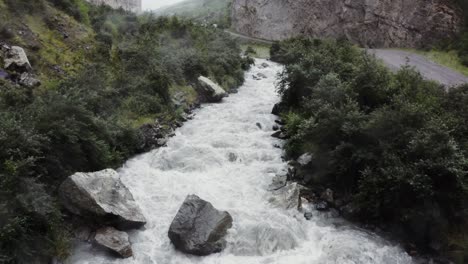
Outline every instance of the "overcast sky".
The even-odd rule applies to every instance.
[[[159,8],[165,6],[177,3],[182,1],[184,0],[143,0],[142,2],[143,10],[150,10]]]

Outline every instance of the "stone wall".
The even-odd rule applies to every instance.
[[[460,29],[462,18],[460,10],[454,6],[452,0],[234,0],[232,6],[232,28],[243,35],[271,40],[279,40],[301,35],[305,35],[320,38],[346,38],[365,47],[420,47],[453,37]]]
[[[97,5],[102,4],[106,4],[114,8],[118,8],[122,7],[123,9],[138,13],[142,12],[142,0],[87,0],[90,2]]]

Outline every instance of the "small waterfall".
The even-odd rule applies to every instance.
[[[274,146],[283,144],[278,140],[271,137],[275,116],[270,114],[273,105],[279,100],[275,87],[277,73],[282,69],[280,65],[257,59],[256,66],[266,62],[271,66],[265,68],[254,66],[246,75],[246,81],[237,94],[233,94],[221,104],[210,104],[197,111],[195,118],[185,123],[168,142],[167,146],[129,160],[119,171],[125,184],[129,187],[148,220],[144,230],[131,231],[130,236],[135,257],[128,259],[115,259],[87,244],[79,245],[68,262],[76,264],[105,264],[109,263],[128,264],[321,264],[412,264],[411,258],[399,248],[370,233],[344,225],[335,225],[315,211],[312,220],[308,221],[295,209],[287,210],[274,207],[269,201],[273,194],[267,190],[275,174],[285,170],[287,164],[281,159],[282,151]],[[187,194],[195,194],[212,203],[216,208],[229,211],[235,221],[227,236],[228,246],[223,252],[205,257],[199,257],[182,254],[173,248],[167,235],[170,224]],[[252,77],[261,72],[267,77],[259,80]]]

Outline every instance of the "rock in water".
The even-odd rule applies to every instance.
[[[269,200],[273,205],[286,209],[299,209],[301,205],[300,194],[300,192],[303,187],[300,185],[296,183],[290,183],[292,184],[288,184],[284,187],[277,190],[273,191],[273,197]]]
[[[128,235],[127,233],[117,230],[111,227],[107,227],[101,229],[96,232],[95,238],[95,242],[99,245],[117,254],[123,258],[128,258],[134,255],[133,254]]]
[[[227,94],[223,88],[214,82],[207,78],[201,75],[198,79],[200,85],[203,90],[203,97],[205,97],[206,101],[211,102],[219,102],[225,97],[227,97]]]
[[[32,68],[25,52],[23,48],[16,46],[12,46],[6,53],[6,59],[4,60],[5,64],[5,69],[20,72],[28,72],[32,70]]]
[[[183,252],[194,255],[203,256],[222,251],[226,245],[224,238],[228,229],[232,227],[233,220],[230,214],[225,211],[219,211],[212,206],[212,204],[199,198],[197,195],[188,195],[171,224],[168,234],[169,238],[177,249]]]
[[[95,220],[102,224],[107,224],[114,225],[122,229],[135,228],[139,228],[145,224],[146,220],[127,187],[121,181],[117,172],[111,169],[107,169],[102,171],[91,173],[75,173],[62,183],[59,189],[59,193],[64,206],[71,212],[89,219]]]

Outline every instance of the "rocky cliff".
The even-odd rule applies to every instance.
[[[94,4],[106,4],[114,8],[120,8],[120,7],[126,10],[134,12],[139,13],[142,11],[142,0],[86,0]]]
[[[462,17],[460,11],[454,5],[451,0],[234,0],[232,6],[232,28],[240,33],[254,37],[272,40],[279,40],[300,35],[304,35],[322,38],[339,38],[344,37],[363,46],[372,47],[419,47],[452,37],[459,31],[462,23]]]

